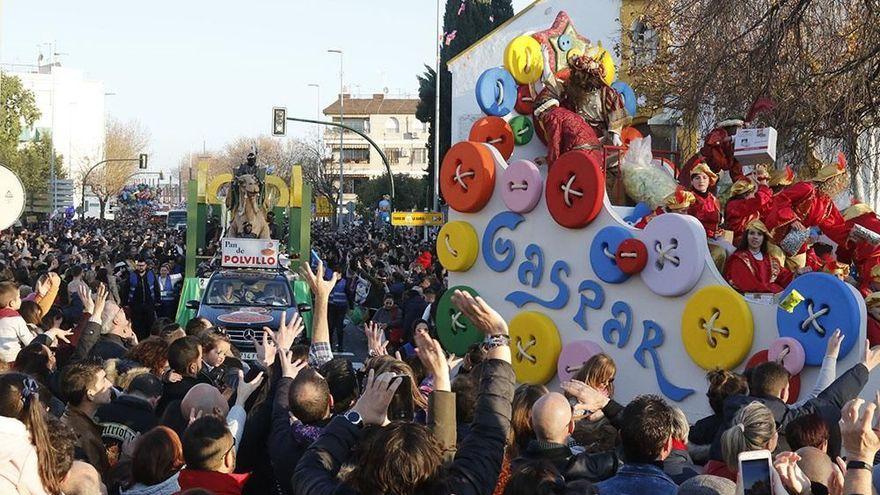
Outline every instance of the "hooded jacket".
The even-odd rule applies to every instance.
[[[37,453],[30,439],[30,435],[25,424],[16,419],[3,416],[0,416],[0,493],[22,493],[30,495],[46,495],[39,475]]]

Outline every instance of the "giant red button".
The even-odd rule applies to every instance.
[[[455,210],[460,212],[471,213],[481,210],[490,199],[494,188],[495,178],[495,162],[488,144],[464,141],[452,146],[445,155],[440,170],[440,187],[443,195],[448,205]]]
[[[520,115],[532,115],[534,110],[535,94],[530,84],[520,84],[517,89],[517,100],[514,108]]]
[[[515,141],[511,126],[502,118],[494,116],[489,116],[478,119],[472,126],[468,140],[474,142],[488,143],[495,147],[501,154],[504,160],[508,160],[514,151]]]
[[[791,375],[789,383],[789,396],[787,402],[789,404],[794,404],[798,399],[800,392],[801,381],[799,375]],[[768,362],[768,358],[769,350],[763,350],[754,354],[746,363],[745,370],[749,370],[763,363]]]
[[[630,238],[621,242],[615,254],[615,261],[619,269],[624,273],[628,275],[633,275],[642,271],[645,267],[647,263],[648,257],[647,249],[641,240],[634,238]]]
[[[583,150],[576,150],[565,153],[557,159],[550,168],[546,181],[545,194],[548,209],[556,222],[561,226],[574,229],[582,228],[594,220],[602,208],[605,191],[605,179],[597,153]]]

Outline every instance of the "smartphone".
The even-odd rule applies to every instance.
[[[741,452],[738,458],[739,468],[739,475],[742,479],[744,490],[744,495],[773,495],[771,473],[772,467],[772,457],[770,452],[766,450],[756,450],[758,451]]]
[[[414,409],[411,380],[410,376],[405,374],[400,374],[395,377],[402,380],[393,397],[389,406],[388,416],[390,420],[412,421],[414,417]]]
[[[317,266],[322,260],[314,249],[311,250],[310,259],[310,265],[313,271],[313,272],[317,270]]]

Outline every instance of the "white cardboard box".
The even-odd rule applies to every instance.
[[[753,165],[761,163],[772,163],[776,161],[777,132],[773,127],[766,128],[756,128],[742,129],[738,131],[734,138],[734,156],[741,165]]]

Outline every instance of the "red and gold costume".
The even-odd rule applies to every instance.
[[[859,277],[859,290],[864,295],[871,294],[871,273],[874,268],[880,266],[880,246],[876,246],[864,240],[849,238],[837,247],[837,258],[842,262],[855,264]],[[846,209],[843,213],[847,232],[851,231],[854,226],[858,225],[876,233],[880,233],[880,219],[866,204],[858,203]]]
[[[880,292],[873,292],[868,295],[865,300],[867,311],[867,337],[872,347],[880,344],[880,321],[878,321],[877,317],[880,307]]]
[[[743,176],[742,167],[734,157],[734,142],[733,137],[724,126],[726,122],[722,122],[719,126],[711,131],[706,137],[704,141],[704,146],[700,149],[700,153],[705,159],[707,163],[714,172],[728,171],[732,179],[737,180]]]
[[[738,249],[728,259],[724,274],[726,280],[736,289],[741,292],[770,293],[777,293],[782,291],[792,279],[792,273],[782,265],[778,259],[767,252],[762,252],[762,259],[758,259],[747,249]],[[765,226],[759,221],[752,221],[748,228],[761,231],[766,237],[770,235]]]
[[[707,189],[706,193],[700,192],[692,186],[688,188],[694,195],[694,200],[687,210],[687,214],[697,218],[704,227],[708,239],[713,239],[721,235],[721,230],[719,227],[721,220],[721,210],[720,203],[716,197]],[[711,170],[707,164],[703,162],[695,165],[690,172],[691,177],[697,174],[705,174],[709,181],[709,189],[717,182],[718,176]]]
[[[734,183],[731,189],[732,197],[725,206],[725,226],[734,233],[733,244],[738,245],[747,225],[754,220],[761,219],[762,213],[766,213],[767,208],[773,199],[772,191],[767,186],[760,186],[755,191],[755,184],[743,178]]]

